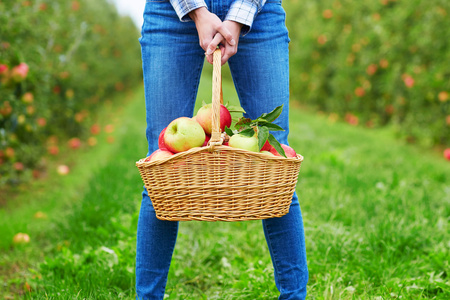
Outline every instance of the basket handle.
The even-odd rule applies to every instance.
[[[212,149],[214,146],[218,146],[222,145],[223,141],[221,137],[220,126],[220,105],[223,104],[222,80],[221,75],[221,49],[216,49],[213,55],[213,68],[212,91],[212,129],[211,138],[209,143]]]

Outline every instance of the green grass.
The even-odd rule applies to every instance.
[[[387,130],[370,130],[332,122],[294,106],[291,110],[290,144],[305,157],[297,189],[304,218],[310,279],[308,289],[310,299],[450,299],[449,266],[449,225],[450,207],[449,164],[436,154],[398,143]],[[142,184],[134,162],[146,154],[143,94],[140,90],[117,117],[114,145],[106,144],[70,157],[73,162],[72,172],[64,177],[51,176],[38,185],[38,191],[24,191],[0,212],[0,277],[4,282],[0,294],[11,298],[48,299],[134,299],[134,265],[136,228]],[[278,293],[273,281],[273,270],[260,221],[226,223],[182,222],[167,285],[167,299],[276,299]],[[16,232],[27,232],[32,239],[28,245],[14,246],[10,241]],[[210,79],[206,76],[201,83],[199,101],[210,99]],[[224,81],[224,97],[235,103],[236,97],[231,86]],[[48,219],[33,219],[36,210],[47,212]],[[25,282],[32,286],[32,293],[23,295]]]

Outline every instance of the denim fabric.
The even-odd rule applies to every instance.
[[[169,1],[148,0],[145,8],[141,39],[147,123],[146,135],[148,142],[148,154],[158,149],[158,137],[161,130],[177,117],[193,115],[198,86],[204,61],[204,51],[200,46],[194,22],[181,22]],[[283,113],[275,122],[287,131],[273,133],[279,141],[286,144],[289,132],[289,67],[288,32],[285,25],[285,13],[279,0],[268,0],[255,20],[250,33],[240,38],[237,53],[228,61],[236,89],[242,106],[247,113],[247,117],[254,118],[265,112],[269,112],[277,106],[284,104]],[[163,299],[168,273],[177,235],[179,222],[157,220],[149,197],[144,188],[138,225],[136,264],[136,285],[137,299]],[[269,219],[261,221],[273,264],[275,281],[280,294],[279,299],[305,299],[308,276],[302,216],[296,192],[288,214],[280,218]],[[233,0],[206,0],[209,10],[224,19]]]

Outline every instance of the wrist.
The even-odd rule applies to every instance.
[[[244,25],[244,24],[231,20],[227,20],[223,23],[228,23],[228,27],[231,31],[232,33],[236,33],[238,37],[240,34],[241,30]]]
[[[195,22],[203,15],[204,15],[209,12],[207,8],[203,6],[204,7],[200,7],[193,10],[188,13],[189,17]]]
[[[230,22],[228,23],[232,24],[233,27],[238,28],[239,28],[239,30],[245,25],[243,24],[233,20],[227,20],[224,22]]]

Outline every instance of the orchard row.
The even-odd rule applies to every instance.
[[[123,93],[141,83],[140,51],[138,42],[139,32],[131,19],[119,16],[114,6],[105,0],[93,1],[84,0],[72,1],[55,0],[53,1],[0,1],[0,94],[0,187],[26,181],[45,171],[46,163],[42,157],[47,154],[62,155],[60,149],[84,140],[89,144],[95,143],[95,137],[90,136],[89,128],[97,122],[97,112],[116,99],[125,98]]]

